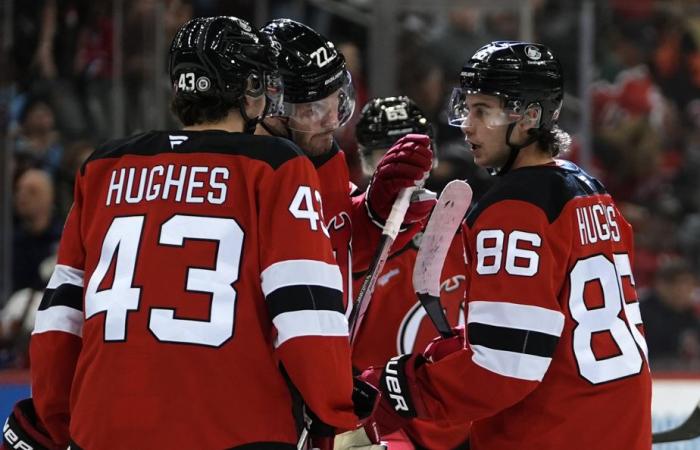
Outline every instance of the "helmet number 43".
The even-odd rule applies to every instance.
[[[177,86],[179,90],[190,92],[195,90],[195,74],[192,72],[187,72],[185,73],[181,73],[178,82]]]

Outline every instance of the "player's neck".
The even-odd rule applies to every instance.
[[[541,150],[536,143],[534,143],[521,149],[512,167],[514,169],[531,166],[543,165],[551,163],[555,160],[550,154]]]
[[[185,127],[182,129],[189,131],[221,130],[231,132],[243,132],[244,128],[244,121],[240,114],[236,112],[231,112],[223,119],[219,121],[203,123]]]

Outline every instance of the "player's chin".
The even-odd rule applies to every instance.
[[[472,148],[472,155],[474,159],[474,163],[479,166],[482,167],[488,167],[488,164],[490,161],[481,149],[476,149]]]
[[[331,150],[333,141],[333,131],[328,131],[328,132],[317,134],[313,136],[310,140],[309,151],[315,155],[326,153]]]

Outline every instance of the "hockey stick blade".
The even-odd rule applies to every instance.
[[[453,333],[440,302],[440,277],[446,256],[452,241],[470,205],[472,197],[472,190],[467,182],[460,180],[452,180],[443,190],[424,231],[414,267],[413,280],[414,289],[427,314],[440,334],[444,337],[451,337]]]
[[[688,418],[680,425],[672,429],[655,433],[652,436],[652,443],[663,443],[681,441],[694,439],[700,436],[700,403],[698,403]]]
[[[383,268],[388,256],[391,247],[399,231],[407,210],[410,204],[411,196],[417,187],[409,187],[401,190],[397,196],[384,226],[378,247],[359,292],[355,305],[354,310],[350,318],[350,342],[353,343],[357,336],[362,321],[366,313],[377,279]]]

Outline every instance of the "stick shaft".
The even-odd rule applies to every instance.
[[[360,289],[350,320],[350,340],[352,344],[356,338],[365,315],[377,280],[388,257],[389,251],[399,231],[407,210],[410,204],[411,195],[415,191],[415,187],[401,189],[395,200],[390,213],[385,223],[377,250],[371,263],[367,274]]]

